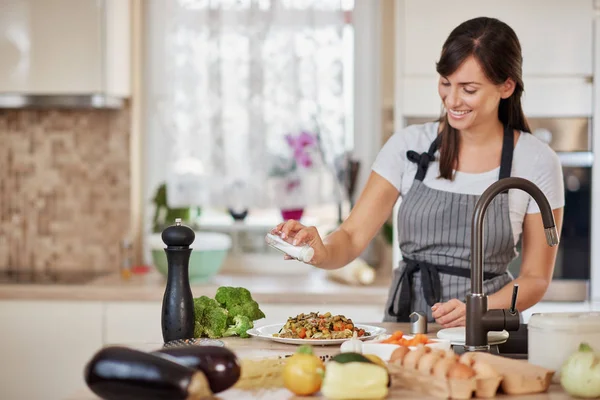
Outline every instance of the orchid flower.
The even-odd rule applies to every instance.
[[[295,136],[288,134],[285,137],[288,144],[293,150],[294,158],[298,164],[305,168],[310,168],[313,163],[309,153],[306,152],[306,148],[314,146],[316,143],[316,139],[314,135],[306,131],[302,131],[299,135]]]

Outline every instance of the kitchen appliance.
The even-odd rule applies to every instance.
[[[565,195],[565,204],[563,221],[553,279],[542,301],[579,302],[589,300],[590,296],[591,262],[591,222],[592,168],[594,159],[592,151],[592,122],[590,118],[581,117],[579,118],[532,118],[528,119],[532,134],[549,145],[557,154],[562,165]],[[521,260],[521,240],[517,244],[518,257],[509,266],[509,271],[516,277],[520,273]],[[406,118],[406,125],[419,124],[436,120],[436,116],[430,117]]]
[[[591,197],[592,193],[591,180],[593,160],[591,120],[587,118],[539,118],[528,120],[533,134],[549,145],[557,154],[562,165],[565,195],[565,204],[563,222],[553,278],[543,300],[548,301],[562,301],[575,302],[589,300],[591,269]],[[516,277],[520,270],[521,260],[520,256],[510,264],[509,269]],[[517,246],[520,254],[521,241]]]

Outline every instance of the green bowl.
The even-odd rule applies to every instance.
[[[221,268],[226,257],[231,247],[231,238],[225,234],[213,232],[195,232],[195,239],[192,245],[192,251],[189,262],[189,278],[191,283],[202,283],[207,282],[217,274]],[[165,250],[166,246],[162,241],[160,233],[152,236],[151,241],[151,248],[153,263],[156,268],[163,276],[167,277],[168,271],[168,265]]]

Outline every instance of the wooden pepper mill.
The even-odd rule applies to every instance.
[[[189,260],[192,250],[189,246],[194,242],[195,236],[194,230],[181,224],[181,219],[177,218],[174,225],[167,227],[162,233],[161,237],[166,246],[165,251],[167,257],[168,269],[166,289],[163,297],[161,322],[163,338],[165,343],[175,340],[194,338],[194,306],[192,293],[189,280]]]

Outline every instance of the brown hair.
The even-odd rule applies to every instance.
[[[516,84],[513,94],[508,99],[501,99],[498,112],[498,118],[503,124],[522,131],[531,132],[524,114],[521,103],[521,97],[524,90],[524,85],[522,79],[522,57],[521,48],[518,38],[512,28],[495,18],[479,17],[467,21],[461,24],[452,31],[443,46],[440,59],[436,64],[436,70],[443,77],[451,76],[469,56],[473,56],[478,62],[489,80],[495,84],[504,83],[508,78],[512,78]],[[447,114],[443,113],[439,120],[442,127],[440,149],[440,177],[453,180],[453,170],[458,163],[459,139],[458,131],[449,124]]]

